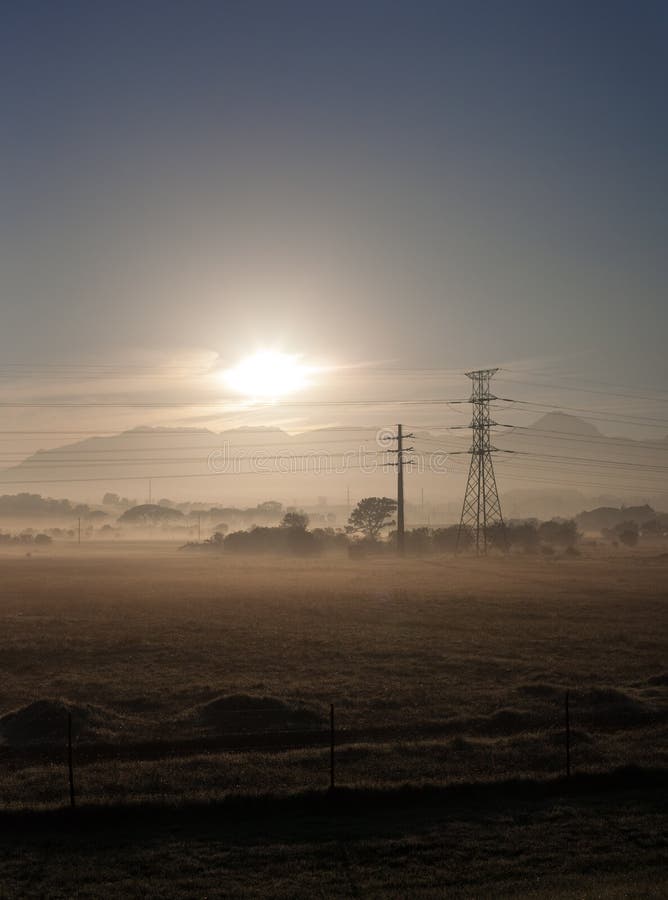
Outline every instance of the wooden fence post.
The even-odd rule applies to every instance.
[[[69,781],[70,803],[71,808],[75,809],[75,794],[73,770],[72,736],[72,717],[71,712],[68,712],[68,767]]]
[[[330,704],[330,791],[333,791],[335,787],[335,756],[334,756],[335,740],[334,703]]]
[[[569,705],[570,693],[567,689],[565,697],[565,722],[566,744],[566,772],[567,778],[570,778],[571,774],[570,743],[571,743],[570,726],[570,714]]]

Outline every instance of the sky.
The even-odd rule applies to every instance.
[[[6,398],[163,397],[176,389],[166,374],[189,376],[182,396],[212,398],[217,387],[197,373],[233,363],[260,348],[276,348],[341,373],[323,386],[322,397],[360,396],[359,372],[375,371],[362,390],[373,397],[466,396],[468,385],[420,377],[422,368],[452,373],[485,365],[666,390],[668,163],[666,108],[668,6],[662,2],[518,2],[228,0],[76,2],[3,2],[0,12],[0,304],[0,393]],[[165,420],[165,412],[114,412],[114,424]],[[110,423],[112,411],[97,410],[93,419],[68,410],[67,422]],[[7,408],[6,422],[37,422],[35,411]],[[108,381],[76,366],[117,366]],[[64,410],[46,410],[39,422],[64,422]],[[207,411],[191,410],[181,421],[206,421]]]

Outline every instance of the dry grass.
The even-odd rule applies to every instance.
[[[81,752],[78,785],[88,799],[220,794],[230,790],[277,791],[320,786],[327,782],[327,750],[318,747],[281,753],[200,755],[233,733],[318,728],[326,724],[330,701],[336,704],[338,727],[354,741],[339,751],[339,776],[348,785],[553,774],[563,769],[563,694],[572,689],[573,759],[579,768],[605,768],[626,763],[664,764],[668,716],[666,595],[668,560],[635,556],[568,560],[506,559],[315,561],[189,557],[165,546],[105,553],[91,548],[59,555],[3,558],[2,643],[3,676],[0,713],[20,712],[4,722],[6,765],[0,780],[4,804],[61,801],[61,776],[33,757],[21,762],[24,744],[57,741],[65,704],[72,709],[79,743],[105,741],[133,757],[132,742],[205,740],[171,761],[98,760]]]
[[[222,751],[238,732],[248,742],[257,731],[310,733],[327,721],[329,702],[335,702],[341,734],[336,766],[340,783],[360,787],[502,779],[519,775],[543,778],[563,770],[563,695],[572,690],[573,763],[580,772],[631,763],[665,766],[668,723],[667,559],[636,556],[573,559],[291,560],[192,557],[162,545],[1,556],[0,709],[5,744],[0,749],[0,801],[5,810],[59,806],[67,799],[63,749],[38,745],[63,739],[66,710],[73,712],[77,788],[87,804],[210,802],[234,794],[288,794],[328,784],[327,746],[281,749],[286,737],[273,736],[260,752]],[[252,896],[501,897],[660,897],[666,892],[663,799],[646,791],[633,795],[527,802],[484,810],[436,810],[254,822],[158,820],[151,828],[128,820],[120,831],[100,826],[90,835],[46,825],[27,838],[5,829],[0,862],[1,896],[101,897]]]
[[[199,808],[83,809],[77,816],[57,815],[3,817],[0,862],[3,896],[40,897],[355,897],[495,898],[499,897],[660,898],[668,885],[665,867],[665,803],[658,792],[641,788],[642,780],[621,776],[602,795],[591,778],[578,790],[563,791],[563,786],[487,787],[411,796],[407,794],[301,798],[225,804]],[[665,783],[665,775],[657,778],[657,787]]]

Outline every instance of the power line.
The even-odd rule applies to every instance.
[[[646,483],[657,483],[657,479],[663,479],[663,472],[646,472],[645,467],[641,465],[630,467],[602,464],[593,460],[592,465],[583,470],[579,461],[566,458],[556,459],[544,458],[538,455],[526,457],[520,454],[519,458],[515,457],[504,458],[502,462],[504,467],[508,465],[518,466],[528,473],[531,469],[542,469],[547,471],[559,473],[560,469],[567,476],[574,474],[580,474],[587,479],[592,476],[613,479],[618,483],[621,476],[626,479],[629,474],[634,478],[646,476],[650,481]]]
[[[627,385],[605,381],[596,380],[579,375],[571,377],[576,377],[581,382],[595,385],[599,387],[607,387],[618,388],[625,392],[632,391],[636,392],[632,399],[643,399],[643,397],[638,397],[638,392],[648,391],[658,394],[668,394],[668,389],[664,389],[646,385]],[[545,370],[529,369],[514,369],[504,368],[499,371],[508,372],[517,375],[522,375],[528,373],[540,378],[555,378],[559,379],[559,375],[553,372],[546,375],[540,374]],[[550,384],[543,382],[534,385],[530,382],[526,382],[534,386],[540,386],[553,387],[560,389],[586,390],[588,389],[565,385],[563,383],[554,385],[554,381]],[[502,375],[501,380],[509,380]],[[612,395],[621,396],[612,392],[609,393]],[[657,398],[647,397],[646,399],[659,399]]]
[[[244,434],[249,433],[268,434],[280,432],[289,436],[290,432],[279,427],[265,426],[244,426],[225,429],[220,432],[215,432],[210,429],[175,428],[171,429],[159,427],[154,429],[143,427],[135,428],[118,432],[104,429],[92,430],[9,430],[0,429],[0,434],[20,435],[55,436],[74,436],[119,437],[123,436],[160,437],[167,435],[179,435],[184,437],[200,435],[215,437],[219,437],[230,434]],[[377,426],[339,425],[331,425],[314,428],[294,433],[299,435],[314,434],[323,431],[360,431],[370,433],[374,433],[378,430]]]
[[[540,458],[558,460],[602,466],[610,465],[615,468],[638,468],[644,471],[668,471],[668,466],[664,465],[658,465],[620,461],[567,455],[562,455],[542,453],[537,453],[529,451],[514,451],[519,455]]]
[[[202,452],[212,451],[225,449],[225,441],[214,445],[159,447],[122,447],[110,449],[94,448],[76,448],[76,454],[91,454],[138,453],[172,452],[182,450],[198,450]],[[10,456],[20,462],[43,462],[48,459],[57,462],[63,461],[62,454],[68,454],[73,452],[72,445],[68,448],[56,448],[38,451],[21,455],[19,450],[0,450],[0,457]],[[239,444],[235,443],[228,445],[231,450],[256,449],[271,447],[284,447],[286,443]],[[349,443],[349,439],[345,438],[322,439],[312,449],[317,450],[320,446],[334,444]],[[369,438],[361,441],[362,444],[374,440]],[[305,442],[297,442],[303,445],[298,448],[303,450]],[[42,456],[40,460],[32,458],[38,455]],[[154,457],[159,461],[163,457]],[[107,462],[114,462],[110,458]],[[177,459],[185,459],[183,456]]]
[[[184,407],[197,408],[215,408],[226,402],[239,400],[238,396],[223,396],[209,402],[196,402],[185,400],[180,402],[168,401],[161,402],[121,401],[76,402],[66,401],[0,401],[0,408],[107,408],[176,409]],[[377,399],[317,400],[286,400],[276,401],[268,406],[272,408],[279,405],[283,408],[304,407],[312,407],[387,406],[420,406],[465,403],[465,400],[451,400],[440,398],[431,398],[416,400],[392,400],[379,398]]]
[[[107,475],[105,476],[74,478],[61,478],[53,479],[49,478],[0,481],[0,485],[8,485],[12,486],[28,484],[36,484],[47,485],[59,483],[76,483],[110,481],[146,481],[147,475]],[[283,470],[263,469],[258,471],[249,471],[161,474],[151,474],[152,479],[216,478],[224,476],[240,476],[251,475],[255,476],[304,474],[297,471]],[[350,469],[367,469],[364,464],[349,463],[340,471],[346,471]],[[331,475],[339,473],[327,471],[318,472],[313,471],[308,474],[317,475]]]
[[[550,435],[550,440],[559,440],[578,443],[609,446],[619,446],[631,450],[647,450],[651,452],[668,452],[668,443],[664,441],[648,442],[638,441],[632,438],[617,438],[600,435],[585,436],[571,433],[567,431],[551,429],[539,429],[532,426],[513,425],[508,427],[513,435],[517,429],[517,437],[529,437],[534,434]]]
[[[32,465],[36,468],[65,468],[82,466],[89,468],[105,466],[150,464],[148,465],[171,464],[190,462],[206,462],[206,457],[198,456],[196,457],[172,457],[166,458],[160,457],[133,459],[120,458],[108,460],[83,460],[79,459],[63,460],[57,460],[50,463],[37,460],[24,460],[23,465]],[[233,463],[238,462],[258,463],[291,461],[348,459],[353,455],[358,455],[375,457],[389,451],[373,450],[362,450],[361,455],[357,449],[348,452],[332,454],[315,451],[310,454],[263,455],[249,456],[231,454],[225,456],[226,460]]]
[[[597,487],[612,492],[621,490],[618,483],[601,482],[593,481],[589,479],[581,481],[568,480],[568,478],[550,479],[535,476],[532,472],[523,467],[521,472],[515,474],[505,471],[505,466],[509,463],[504,463],[504,478],[509,478],[515,480],[520,480],[525,483],[541,483],[565,487],[578,487],[582,488]],[[668,490],[649,484],[629,484],[625,483],[621,489],[625,492],[633,491],[654,494],[668,495]],[[541,471],[554,471],[550,467],[546,467]]]
[[[581,418],[604,421],[617,422],[622,424],[641,425],[648,427],[668,427],[668,420],[655,417],[641,416],[636,416],[628,414],[615,414],[616,418],[607,418],[601,415],[596,411],[589,408],[566,406],[556,404],[507,398],[498,398],[496,399],[516,405],[536,407],[540,409],[547,409],[555,411],[565,411],[583,413],[587,414]]]
[[[534,382],[502,377],[500,380],[506,383],[531,387],[547,387],[562,391],[562,390],[576,392],[615,397],[637,401],[638,400],[644,400],[652,402],[668,403],[668,397],[651,397],[646,395],[622,393],[597,389],[565,385],[543,382]]]

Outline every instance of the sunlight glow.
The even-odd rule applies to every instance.
[[[299,356],[273,351],[260,351],[240,361],[236,366],[223,372],[222,377],[227,386],[238,393],[253,399],[274,399],[294,393],[305,388],[309,385],[308,375],[315,370],[300,364]]]

